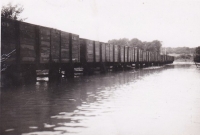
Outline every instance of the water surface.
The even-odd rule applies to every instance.
[[[134,71],[134,70],[121,72],[95,75],[75,78],[71,80],[64,80],[59,84],[55,83],[51,84],[47,82],[39,82],[30,85],[17,88],[4,88],[1,90],[0,111],[0,134],[16,135],[20,134],[27,135],[55,135],[59,134],[86,135],[190,135],[199,135],[200,131],[200,70],[190,63],[175,63],[177,64],[167,65],[163,67],[156,67]]]

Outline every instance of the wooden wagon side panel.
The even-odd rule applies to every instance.
[[[127,62],[133,62],[133,57],[132,53],[133,55],[133,50],[132,49],[134,48],[130,47],[129,47],[128,51],[129,49],[129,55],[128,53],[129,57],[129,61]]]
[[[20,42],[19,41],[20,45],[20,59],[21,63],[27,63],[32,64],[30,63],[35,63],[36,59],[36,31],[35,32],[36,28],[35,25],[30,24],[22,22],[19,22],[19,34],[20,38],[19,36]]]
[[[61,31],[61,63],[69,63],[70,61],[70,50],[69,43],[70,45],[69,40],[69,33]]]
[[[118,62],[118,56],[119,50],[118,49],[118,45],[114,45],[114,62]]]
[[[95,41],[95,62],[100,62],[100,43],[97,41]]]
[[[93,41],[91,40],[86,40],[86,50],[87,62],[94,62],[94,54],[93,50],[94,46],[93,45]]]
[[[110,62],[113,62],[113,50],[114,52],[113,48],[113,44],[110,44],[109,56]]]
[[[86,58],[87,53],[86,50],[87,49],[86,46],[86,39],[84,39],[80,38],[80,57],[81,55],[80,60],[81,63],[85,63],[87,61]]]
[[[72,57],[72,62],[80,62],[80,46],[79,39],[79,35],[73,34],[72,34],[71,38],[71,42],[72,48],[71,46],[72,51],[71,49],[72,55],[72,56],[71,59]]]
[[[138,60],[138,52],[136,46],[134,49],[134,62],[137,62]]]
[[[106,53],[105,50],[106,52],[105,48],[106,50],[105,43],[101,43],[101,61],[104,62],[105,62],[106,54]]]
[[[17,34],[16,21],[11,20],[3,18],[1,18],[1,57],[2,63],[1,62],[2,66],[1,65],[2,69],[4,65],[3,64],[5,64],[5,66],[10,64],[14,64],[18,63],[16,61],[16,57],[17,41],[18,43],[17,38]]]
[[[146,62],[146,51],[143,51],[143,61]]]
[[[139,50],[139,62],[142,62],[143,58],[142,50],[140,48]]]
[[[52,62],[59,63],[59,62],[60,56],[59,58],[60,54],[60,31],[55,29],[51,29],[51,56]]]
[[[50,28],[43,27],[39,27],[39,48],[40,54],[39,52],[40,58],[40,63],[48,63],[50,60],[50,42],[51,44],[50,36]]]
[[[124,53],[124,62],[127,62],[128,60],[128,47],[126,45],[125,47],[124,50],[125,48]]]
[[[124,46],[120,46],[120,62],[124,62]]]
[[[106,62],[110,62],[110,45],[106,43]]]

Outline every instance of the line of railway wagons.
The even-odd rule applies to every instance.
[[[61,64],[74,63],[103,63],[101,62],[110,63],[126,63],[163,62],[171,62],[175,59],[171,56],[165,55],[161,55],[157,52],[144,51],[138,48],[124,45],[116,45],[87,39],[79,38],[79,35],[70,33],[55,29],[41,26],[13,20],[1,18],[1,53],[4,63],[9,64],[39,64],[57,63]]]

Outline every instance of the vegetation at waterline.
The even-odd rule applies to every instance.
[[[170,47],[163,47],[162,49],[163,53],[165,50],[166,54],[168,54],[175,57],[175,61],[193,61],[193,56],[195,48],[183,47],[174,47],[176,48]]]
[[[193,61],[193,56],[190,54],[182,54],[175,56],[175,61]]]
[[[195,50],[195,48],[183,47],[174,47],[176,48],[168,47],[164,47],[163,50],[166,50],[167,54],[193,54]]]

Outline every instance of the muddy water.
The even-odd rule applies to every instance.
[[[0,135],[8,134],[15,135],[21,134],[26,135],[57,135],[61,134],[92,135],[190,135],[199,135],[200,131],[200,70],[190,63],[176,63],[162,67],[151,68],[134,71],[134,70],[122,72],[104,74],[104,75],[99,74],[91,76],[79,77],[72,80],[64,80],[59,84],[48,84],[48,82],[39,82],[18,88],[4,88],[1,90],[0,109]]]

